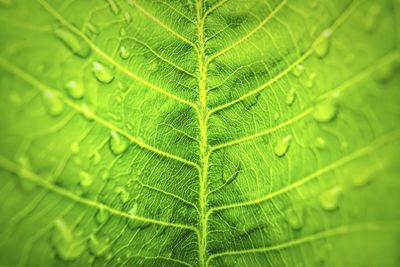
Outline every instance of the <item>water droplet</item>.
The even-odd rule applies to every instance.
[[[26,177],[31,177],[31,172],[32,168],[31,166],[31,162],[28,156],[24,155],[18,157],[17,162],[19,163],[20,167],[17,174],[20,178],[19,183],[22,189],[26,191],[30,191],[36,187],[36,186],[37,185]]]
[[[99,256],[103,255],[106,250],[107,250],[108,246],[108,240],[107,239],[103,241],[100,240],[93,234],[89,237],[88,242],[88,247],[89,249],[94,255]]]
[[[328,122],[334,119],[337,113],[337,106],[330,100],[326,100],[317,104],[314,109],[313,114],[313,118],[318,122]]]
[[[288,151],[291,139],[291,135],[289,135],[278,141],[274,148],[274,151],[277,156],[280,157],[284,156],[287,152]]]
[[[313,71],[308,77],[308,78],[304,83],[305,87],[310,88],[314,86],[314,82],[316,77],[316,75]]]
[[[285,213],[286,217],[285,217],[287,222],[291,227],[294,230],[299,230],[303,227],[304,223],[304,213],[303,209],[290,208],[288,209],[287,209]]]
[[[289,106],[293,104],[295,100],[296,96],[296,93],[294,88],[290,88],[292,89],[290,90],[288,96],[287,94],[286,102],[288,106],[289,104]]]
[[[94,119],[95,115],[93,111],[85,104],[82,104],[81,109],[83,115],[86,119],[90,120],[90,121]]]
[[[66,82],[65,86],[64,86],[69,96],[75,99],[80,99],[83,97],[84,93],[84,87],[82,83],[74,80],[69,80],[71,81]]]
[[[122,187],[118,187],[116,190],[116,193],[118,193],[119,197],[123,204],[124,203],[125,203],[129,201],[129,197],[130,197],[129,193],[123,188]]]
[[[119,32],[119,33],[121,37],[125,37],[127,33],[125,28],[122,27]]]
[[[303,74],[304,70],[304,66],[300,64],[296,65],[292,70],[292,72],[296,77],[300,77]]]
[[[372,181],[374,171],[372,173],[370,169],[365,170],[367,171],[362,171],[359,173],[355,174],[352,180],[354,187],[360,187],[364,186],[368,184]]]
[[[86,188],[90,186],[93,182],[93,180],[92,176],[88,173],[84,171],[81,171],[79,175],[80,177],[80,182],[79,182],[82,187]]]
[[[80,150],[80,146],[78,142],[73,142],[70,147],[72,153],[74,154],[78,154]]]
[[[118,15],[120,11],[119,7],[115,1],[113,0],[108,0],[109,5],[111,10],[114,15]]]
[[[110,177],[110,170],[108,168],[104,168],[100,170],[99,175],[102,180],[108,180]]]
[[[136,202],[128,212],[131,216],[135,216],[137,212],[137,205]]]
[[[70,31],[62,28],[59,28],[54,31],[55,35],[69,48],[72,52],[80,57],[85,58],[90,54],[91,50],[90,46],[79,36],[78,36]]]
[[[98,34],[99,32],[99,31],[98,27],[97,27],[91,23],[88,23],[87,26],[90,32],[94,34]]]
[[[99,208],[95,216],[96,221],[100,224],[103,224],[104,223],[108,220],[109,216],[109,212],[105,209],[103,208]]]
[[[329,50],[330,42],[330,37],[332,33],[333,32],[329,29],[323,31],[320,37],[321,38],[319,42],[318,41],[315,48],[314,48],[317,55],[318,56],[321,58],[325,57],[327,54]]]
[[[368,32],[372,32],[377,22],[378,17],[381,11],[381,7],[379,4],[375,3],[376,4],[371,5],[365,17],[364,23],[365,29]]]
[[[58,96],[56,96],[53,92],[49,91],[46,91],[44,94],[44,100],[48,113],[53,116],[57,116],[61,114],[63,112],[64,108],[64,103],[60,100]]]
[[[101,156],[100,152],[97,150],[95,151],[91,154],[89,158],[93,163],[95,165],[96,165],[100,162],[102,157]]]
[[[55,228],[52,234],[51,240],[56,250],[56,252],[60,258],[67,261],[76,259],[83,253],[86,248],[83,240],[76,238],[64,220],[60,219],[57,219],[54,224]]]
[[[326,142],[323,138],[319,137],[317,137],[316,142],[318,148],[325,148],[326,146]]]
[[[129,12],[124,12],[124,16],[125,22],[129,24],[130,22],[131,24],[132,18]]]
[[[103,64],[96,61],[95,60],[92,64],[92,70],[94,75],[97,79],[99,81],[106,84],[110,83],[114,78],[114,75],[112,71],[107,67],[103,65]]]
[[[129,51],[127,50],[125,46],[121,46],[120,49],[119,53],[121,58],[124,59],[128,59],[130,55]]]
[[[328,211],[332,211],[338,208],[339,203],[339,199],[343,189],[341,186],[336,186],[321,194],[319,198],[319,201],[322,208]]]
[[[110,143],[110,147],[113,153],[116,155],[123,154],[121,153],[125,152],[129,145],[129,142],[127,138],[118,134],[118,133],[112,130],[111,133]]]

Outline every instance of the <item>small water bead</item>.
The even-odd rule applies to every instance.
[[[360,173],[355,174],[352,180],[352,183],[354,187],[360,187],[364,186],[368,184],[372,181],[374,172],[372,172],[369,170],[365,171],[363,171]]]
[[[111,82],[114,78],[114,75],[112,71],[107,67],[101,63],[97,61],[94,61],[92,64],[92,71],[97,80],[105,84],[107,84]]]
[[[314,86],[315,78],[316,78],[316,74],[313,72],[311,73],[310,73],[307,79],[304,83],[305,87],[310,88]]]
[[[124,16],[125,22],[129,24],[130,22],[131,24],[132,18],[129,12],[124,12]]]
[[[130,55],[130,52],[127,50],[125,46],[121,46],[119,52],[121,58],[124,59],[128,59]]]
[[[88,242],[88,247],[89,249],[94,255],[99,256],[103,255],[106,250],[107,250],[109,241],[110,240],[106,239],[103,241],[100,240],[93,234],[89,237]]]
[[[98,28],[99,27],[97,27],[93,24],[92,23],[88,23],[87,26],[90,32],[94,34],[98,34],[100,32]]]
[[[298,64],[292,69],[292,73],[297,77],[299,77],[303,74],[304,70],[304,66],[300,64]]]
[[[137,212],[137,207],[138,209],[136,202],[128,212],[130,215],[135,216],[136,216]]]
[[[81,111],[84,117],[90,121],[94,119],[95,118],[95,114],[94,113],[86,104],[82,104],[81,109]]]
[[[330,42],[330,37],[332,33],[333,32],[329,29],[327,29],[323,31],[320,38],[322,39],[319,41],[314,49],[315,49],[315,53],[316,53],[318,57],[322,58],[326,56],[329,50]]]
[[[343,190],[344,189],[340,186],[336,186],[324,192],[319,196],[319,201],[321,206],[323,209],[328,211],[332,211],[338,208],[340,196]]]
[[[84,171],[81,171],[79,175],[80,177],[80,182],[79,182],[82,187],[85,188],[89,187],[91,184],[92,186],[93,180],[92,176],[88,173]]]
[[[92,153],[91,154],[89,158],[92,161],[94,165],[96,165],[100,162],[102,157],[99,151],[97,150]]]
[[[48,113],[53,116],[59,116],[64,110],[64,104],[59,97],[54,94],[54,93],[50,91],[46,91],[44,94],[44,100]]]
[[[123,27],[122,27],[119,32],[119,33],[121,37],[125,37],[127,34],[126,29]]]
[[[31,162],[28,156],[26,155],[22,155],[17,158],[17,161],[20,166],[20,167],[17,174],[20,178],[19,183],[22,189],[28,191],[32,190],[36,187],[35,183],[28,179],[26,178],[31,176],[31,168],[32,170]]]
[[[90,54],[91,50],[90,46],[80,37],[68,30],[61,28],[54,30],[54,33],[72,52],[80,57],[85,58]]]
[[[100,224],[101,224],[105,223],[108,219],[110,214],[109,215],[109,211],[104,208],[99,208],[95,216],[96,221]]]
[[[337,107],[333,101],[331,100],[326,100],[317,104],[314,108],[313,114],[313,118],[318,122],[328,122],[334,119],[337,113]]]
[[[284,156],[287,152],[289,148],[291,139],[291,135],[288,135],[277,142],[274,148],[274,151],[277,156],[280,157]]]
[[[129,142],[127,138],[123,136],[122,136],[113,130],[111,131],[110,146],[111,150],[115,155],[119,155],[126,151],[129,145]]]
[[[122,203],[125,203],[129,201],[130,195],[124,188],[120,187],[119,187],[117,188],[116,188],[115,192],[118,194],[120,199]]]
[[[288,95],[287,96],[286,100],[286,104],[290,106],[291,105],[293,104],[296,98],[296,92],[294,88],[290,88],[292,89],[290,90]]]
[[[78,142],[73,142],[70,146],[71,152],[74,154],[78,154],[80,150],[80,146]]]
[[[99,173],[99,177],[103,180],[108,180],[110,177],[110,170],[108,168],[104,168],[102,169],[101,169]]]
[[[285,213],[286,217],[285,218],[287,222],[292,229],[296,231],[300,230],[304,225],[304,210],[300,208],[288,208]]]
[[[369,9],[365,18],[364,22],[365,30],[368,32],[372,32],[376,25],[378,20],[378,17],[381,11],[381,7],[379,4],[375,3],[369,8]]]
[[[57,219],[54,224],[55,228],[52,234],[51,238],[53,245],[55,248],[56,252],[60,258],[67,261],[77,259],[86,249],[85,242],[82,240],[77,238],[73,233],[65,221],[61,219]]]
[[[69,96],[74,99],[81,99],[84,95],[84,87],[82,82],[80,82],[73,80],[69,80],[71,81],[66,82],[64,86]]]
[[[326,146],[326,142],[323,138],[319,137],[317,137],[316,142],[317,147],[323,149],[321,148],[325,148]]]
[[[109,5],[111,10],[114,15],[118,15],[120,11],[120,9],[116,2],[113,0],[108,0]]]

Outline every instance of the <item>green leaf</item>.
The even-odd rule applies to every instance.
[[[400,1],[258,0],[67,0],[0,0],[1,39],[0,48],[0,266],[399,266],[400,234],[400,180],[399,31]]]

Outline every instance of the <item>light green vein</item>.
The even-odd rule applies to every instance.
[[[274,251],[283,249],[323,239],[352,233],[364,232],[375,231],[399,231],[399,221],[389,221],[387,222],[372,222],[355,225],[345,225],[341,226],[331,229],[319,232],[311,235],[296,239],[286,242],[266,247],[248,249],[233,251],[228,251],[211,255],[207,262],[207,266],[213,258],[214,259],[219,257],[240,255],[256,253],[260,253]]]
[[[327,38],[321,35],[312,43],[310,48],[302,55],[285,69],[281,72],[262,85],[256,88],[251,90],[247,93],[236,99],[227,103],[221,105],[210,110],[210,115],[225,109],[240,102],[253,95],[263,90],[272,84],[279,80],[291,71],[295,66],[299,64],[305,60],[314,53],[315,48],[323,41]],[[337,18],[329,29],[333,33],[352,13],[356,8],[360,2],[359,1],[355,1]]]
[[[244,202],[232,204],[216,207],[210,209],[207,215],[210,216],[214,212],[221,210],[236,208],[259,204],[268,200],[270,200],[282,194],[286,193],[303,185],[309,182],[330,171],[332,171],[354,160],[364,156],[368,155],[377,150],[383,146],[400,139],[400,130],[385,135],[378,138],[373,142],[366,146],[332,163],[317,170],[309,175],[302,178],[289,185],[278,190],[256,199]]]
[[[51,88],[45,84],[39,81],[18,67],[14,65],[2,58],[0,58],[0,67],[14,74],[20,78],[24,80],[42,92],[51,92],[55,95],[66,104],[81,114],[85,114],[85,111],[83,107],[75,103],[61,94],[58,90]],[[140,139],[133,136],[109,122],[100,117],[93,113],[92,116],[93,120],[109,129],[114,131],[124,136],[140,147],[148,150],[154,153],[180,162],[193,167],[197,169],[199,168],[197,164],[193,162],[180,157],[161,150],[152,146],[147,144]]]
[[[97,209],[101,209],[106,210],[111,214],[125,218],[164,226],[177,228],[194,231],[196,233],[198,233],[198,229],[192,226],[188,225],[167,222],[144,217],[130,214],[122,211],[117,210],[109,206],[102,203],[84,198],[73,193],[61,187],[55,185],[47,181],[35,173],[3,157],[0,157],[0,166],[5,169],[13,173],[18,174],[21,179],[26,179],[40,186],[41,187],[74,201]]]
[[[122,72],[137,81],[147,86],[152,89],[161,93],[168,97],[191,107],[196,108],[195,104],[191,102],[173,94],[164,89],[157,86],[145,80],[132,72],[117,62],[111,57],[105,53],[98,47],[84,34],[77,28],[70,23],[62,16],[50,5],[46,1],[42,0],[37,0],[50,14],[64,25],[73,32],[78,35],[98,54]]]

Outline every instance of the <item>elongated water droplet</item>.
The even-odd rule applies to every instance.
[[[95,216],[96,221],[100,224],[103,224],[104,223],[108,220],[109,216],[109,212],[105,209],[103,208],[99,208]]]
[[[313,118],[318,122],[328,122],[334,119],[337,113],[337,106],[330,100],[326,100],[317,104],[314,109],[313,114]]]
[[[129,12],[124,12],[124,16],[125,22],[129,24],[132,20],[132,18]]]
[[[54,30],[55,35],[75,54],[80,57],[85,58],[90,54],[91,50],[90,46],[85,41],[84,39],[68,30],[61,28]]]
[[[61,114],[63,112],[64,108],[64,104],[59,97],[54,94],[54,93],[50,91],[46,91],[44,94],[44,102],[46,106],[46,108],[49,114],[53,116],[57,116]]]
[[[368,32],[372,32],[374,28],[377,23],[378,19],[378,17],[381,11],[381,6],[377,3],[373,3],[375,4],[372,4],[367,13],[365,17],[364,23],[365,29]]]
[[[365,171],[361,171],[360,173],[356,173],[353,178],[352,180],[354,187],[361,187],[366,185],[370,183],[372,180],[374,172],[368,169]]]
[[[81,171],[79,175],[80,175],[80,185],[85,188],[89,187],[93,182],[93,180],[92,176],[88,173],[84,171]]]
[[[37,184],[26,178],[31,176],[31,172],[32,168],[30,159],[27,155],[23,155],[18,157],[17,162],[19,163],[20,167],[17,174],[20,178],[19,183],[22,189],[26,191],[30,191],[36,187],[36,185]]]
[[[99,256],[103,255],[106,250],[107,250],[108,246],[108,241],[110,240],[100,240],[93,234],[89,237],[88,242],[88,247],[89,249],[94,255]]]
[[[111,10],[114,15],[118,15],[120,11],[119,7],[115,1],[113,0],[108,0],[109,5]]]
[[[127,138],[118,134],[117,132],[113,131],[111,131],[110,146],[112,152],[116,155],[123,154],[121,153],[125,152],[129,145],[129,142]]]
[[[73,142],[70,147],[72,153],[74,154],[78,154],[80,150],[80,146],[78,142]]]
[[[108,168],[104,168],[100,170],[99,175],[102,180],[106,180],[110,178],[110,170]]]
[[[318,56],[321,58],[325,57],[327,54],[329,50],[330,42],[330,37],[332,33],[333,32],[329,29],[327,29],[322,32],[320,41],[318,42],[315,48],[314,48],[317,55]]]
[[[284,156],[287,152],[288,151],[291,139],[291,135],[288,135],[277,142],[274,148],[274,151],[277,156],[280,157]]]
[[[95,60],[92,64],[92,70],[94,75],[97,79],[99,81],[106,84],[110,83],[114,78],[114,75],[112,71],[107,67],[101,63],[96,61]]]
[[[91,154],[89,158],[90,158],[90,160],[94,163],[92,164],[96,165],[100,162],[102,157],[101,156],[100,152],[97,150],[95,151]]]
[[[121,46],[120,49],[119,53],[121,58],[124,59],[128,59],[130,55],[129,51],[127,50],[125,46]]]
[[[294,103],[296,97],[296,93],[294,88],[290,88],[292,89],[290,90],[288,95],[287,96],[286,100],[286,104],[290,106],[291,105]]]
[[[66,81],[65,86],[64,86],[67,92],[70,97],[76,99],[80,99],[83,97],[84,93],[84,88],[83,83],[73,80],[71,80],[67,82]]]
[[[304,66],[300,64],[296,65],[292,70],[292,72],[296,77],[300,77],[303,74],[304,70]]]
[[[121,37],[125,37],[127,33],[126,34],[126,29],[123,27],[122,27],[119,32],[119,33]]]
[[[98,27],[91,23],[89,23],[88,22],[87,27],[91,33],[95,34],[96,36],[99,32],[99,31]]]
[[[319,201],[322,208],[328,211],[332,211],[338,208],[340,196],[343,190],[341,186],[336,186],[321,194],[319,198]]]
[[[86,248],[85,243],[81,240],[76,238],[64,220],[58,218],[55,222],[55,228],[52,234],[52,238],[51,239],[57,253],[60,258],[67,261],[76,259],[81,255]]]
[[[122,187],[118,187],[116,190],[117,195],[118,194],[120,199],[122,203],[125,203],[129,201],[129,197],[130,197],[129,193],[123,188]]]
[[[311,73],[310,73],[307,79],[304,83],[305,87],[310,88],[314,86],[315,78],[316,78],[316,74],[313,72]]]
[[[288,208],[285,213],[286,217],[285,217],[287,222],[291,227],[294,230],[299,230],[303,227],[304,223],[304,213],[303,209]]]
[[[137,212],[137,205],[136,202],[128,212],[130,215],[135,216]]]
[[[326,142],[323,138],[319,137],[316,139],[317,146],[318,148],[322,148],[321,149],[326,147]]]
[[[85,104],[81,104],[83,105],[81,107],[83,116],[90,121],[94,119],[95,115],[93,111]]]

